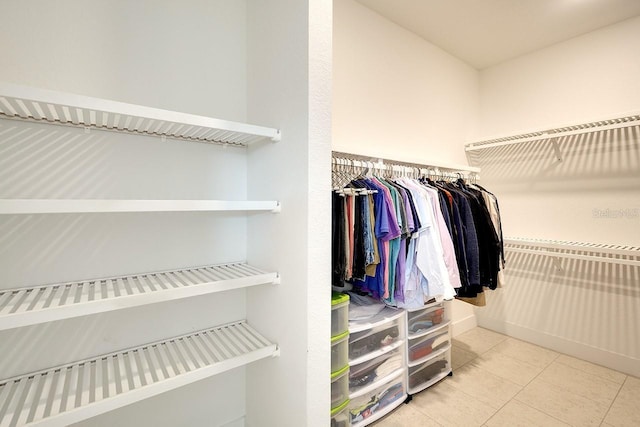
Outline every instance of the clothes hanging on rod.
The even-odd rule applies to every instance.
[[[481,187],[462,180],[460,173],[455,175],[431,172],[427,177],[420,168],[394,169],[393,165],[358,167],[334,159],[333,168],[332,278],[334,287],[343,288],[349,286],[380,299],[389,305],[407,308],[421,307],[426,300],[460,298],[471,303],[483,305],[481,295],[485,286],[494,290],[498,283],[498,272],[503,265],[501,232],[498,203],[495,196]]]
[[[499,272],[503,267],[501,231],[498,202],[494,195],[477,185],[468,185],[462,180],[458,180],[454,183],[434,184],[441,187],[442,191],[451,193],[453,201],[450,205],[455,216],[456,205],[461,217],[459,226],[455,220],[451,229],[452,234],[458,237],[460,252],[458,259],[459,267],[468,273],[462,276],[463,285],[456,296],[476,305],[484,305],[482,292],[484,288],[495,289],[499,282]]]

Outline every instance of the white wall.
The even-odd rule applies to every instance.
[[[0,80],[235,120],[246,120],[246,3],[242,1],[95,1],[65,0],[58,2],[2,1],[0,20]],[[247,189],[245,150],[100,131],[85,133],[82,129],[0,120],[0,198],[180,198],[245,199]],[[144,214],[46,215],[0,217],[0,286],[7,288],[192,266],[243,259],[246,255],[246,217],[232,214],[156,213]],[[245,291],[242,290],[5,331],[0,333],[0,379],[197,330],[245,317]],[[239,369],[87,421],[84,425],[225,425],[245,414],[245,369]]]
[[[248,117],[252,121],[266,121],[276,123],[282,129],[282,140],[276,144],[252,146],[249,151],[249,195],[255,198],[274,198],[282,202],[282,212],[273,218],[258,216],[249,218],[249,259],[259,264],[277,268],[283,282],[275,288],[258,289],[247,296],[247,317],[279,345],[281,356],[247,368],[247,426],[322,427],[329,424],[330,406],[330,224],[331,212],[329,167],[330,163],[331,37],[331,3],[321,0],[308,1],[272,0],[249,3],[248,63],[249,85]],[[260,233],[267,225],[271,233]]]
[[[134,1],[69,0],[24,2],[17,0],[3,0],[0,21],[2,64],[0,71],[2,80],[43,88],[63,90],[76,93],[232,120],[244,121],[246,113],[246,1],[190,0],[179,2],[146,0]]]
[[[461,61],[353,0],[336,0],[334,4],[333,125],[333,150],[425,163],[431,160],[459,163],[466,163],[462,144],[475,133],[479,99],[478,72]]]
[[[504,235],[511,236],[640,246],[640,126],[627,129],[567,138],[558,141],[563,161],[555,160],[551,145],[547,143],[531,143],[484,150],[470,154],[470,159],[482,167],[482,182],[499,196],[501,207]],[[640,36],[640,17],[636,17],[484,70],[481,74],[480,138],[539,130],[618,116],[626,112],[640,110],[640,50],[636,47]],[[477,311],[479,324],[551,347],[564,352],[637,375],[640,364],[640,343],[637,338],[637,314],[640,310],[640,295],[637,291],[638,269],[611,267],[602,271],[597,263],[563,263],[564,271],[555,271],[549,259],[520,258],[507,253],[507,284],[505,288],[489,294],[487,308]]]
[[[638,99],[640,92],[640,54],[637,48],[637,42],[640,37],[640,17],[635,17],[495,66],[480,71],[480,97],[479,140],[506,134],[517,134],[521,131],[542,129],[600,119],[621,113],[639,110]]]
[[[475,134],[479,103],[479,79],[477,70],[353,0],[335,0],[334,6],[332,150],[424,164],[434,161],[467,164],[463,143]],[[458,300],[451,304],[454,334],[459,334],[476,325],[473,307]]]
[[[635,245],[640,243],[640,180],[638,152],[639,127],[629,130],[560,140],[563,162],[555,161],[549,144],[536,144],[475,152],[475,160],[483,166],[482,181],[501,193],[505,216],[504,226],[506,235]],[[636,42],[640,37],[640,17],[636,17],[485,70],[481,72],[481,139],[495,135],[547,129],[555,126],[588,122],[640,109],[640,56]],[[604,218],[593,213],[607,210],[625,213],[614,218]],[[536,222],[531,224],[529,212],[536,212]]]
[[[505,217],[504,226],[506,235],[635,245],[640,243],[640,179],[638,154],[639,128],[560,140],[563,162],[555,161],[549,144],[531,144],[482,151],[470,155],[483,166],[482,181],[500,193]],[[640,55],[636,42],[640,37],[640,17],[636,17],[485,70],[481,72],[481,139],[498,134],[518,133],[616,116],[629,111],[639,111],[640,85]],[[613,212],[606,218],[593,212],[608,212]],[[536,212],[536,222],[531,222],[529,212]]]

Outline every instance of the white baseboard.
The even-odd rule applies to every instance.
[[[493,318],[480,317],[478,320],[478,326],[485,328],[553,350],[562,353],[622,372],[636,377],[640,377],[640,359],[635,358],[624,355],[570,340],[568,338],[557,336]]]
[[[451,329],[452,331],[452,337],[455,337],[461,334],[478,326],[477,321],[475,314],[471,314],[462,318],[453,320]]]
[[[245,417],[243,416],[222,426],[220,427],[246,427],[245,424]]]

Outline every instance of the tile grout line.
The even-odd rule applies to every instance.
[[[460,350],[465,351],[469,353],[476,354],[475,357],[460,365],[455,369],[458,369],[468,364],[479,357],[485,354],[501,343],[511,338],[511,337],[482,327],[476,326],[476,328],[483,329],[491,332],[498,335],[501,335],[505,338],[493,345],[483,352],[478,354],[472,352],[465,349],[460,346],[455,344],[454,341],[456,338],[452,337],[451,342],[452,347],[456,347]],[[468,332],[470,331],[465,331]]]
[[[455,368],[455,370],[459,369],[466,365],[474,360],[480,356],[478,355],[475,356],[475,357],[463,363]],[[461,350],[469,352],[467,350],[456,345],[452,343],[452,347],[455,347]],[[452,373],[454,370],[453,365],[452,367]],[[452,357],[452,366],[453,364],[453,355]]]
[[[419,405],[415,404],[414,399],[411,399],[413,400],[407,404],[411,405],[414,404],[414,409],[423,416],[432,421],[433,421],[442,427],[444,427],[444,425],[442,424],[437,420],[433,418],[428,414],[427,414],[420,409],[422,409]],[[432,387],[437,386],[437,385],[442,383],[443,382],[439,382],[424,390],[419,393],[416,394],[419,394],[425,392],[432,389]]]
[[[511,338],[503,334],[505,338],[492,346],[485,351],[475,356],[475,357],[461,365],[460,368],[471,363],[479,358],[483,355],[490,351],[498,345],[503,342],[504,342]],[[510,398],[505,404],[494,410],[493,414],[490,415],[481,425],[481,427],[486,425],[500,410],[510,402],[514,398]],[[460,389],[457,390],[461,392],[473,398],[473,397],[464,391]],[[491,375],[491,372],[484,370],[485,372],[489,372]],[[483,370],[483,369],[479,367],[477,368]],[[507,381],[512,382],[508,380],[504,379]],[[484,405],[487,406],[489,405]]]
[[[625,379],[620,386],[615,396],[612,400],[607,410],[599,424],[599,426],[602,426],[613,404],[617,398],[620,392],[628,377],[629,376],[625,375]],[[563,353],[558,353],[556,357],[537,375],[528,383],[525,387],[532,383],[537,378],[547,369],[563,355]],[[565,421],[561,420],[554,416],[545,412],[545,411],[534,407],[530,405],[526,402],[521,400],[517,400],[518,402],[523,404],[561,422],[568,425]],[[579,368],[573,368],[584,373],[589,374],[595,376],[599,376],[586,371]],[[542,380],[541,382],[547,385],[554,385]],[[606,378],[600,377],[601,380],[606,380]],[[589,397],[585,397],[586,399],[591,400]],[[512,399],[516,399],[517,395]],[[565,365],[561,362],[557,362],[559,363]],[[614,382],[609,380],[607,381]]]
[[[601,368],[618,373],[622,374],[625,378],[620,384],[620,385],[626,382],[628,375],[623,372],[595,363],[589,361],[578,357],[572,356],[568,354],[563,353],[559,353],[559,356],[564,356],[575,359],[579,361],[585,362],[595,366]],[[615,380],[595,373],[591,371],[580,368],[567,363],[559,362],[558,363],[572,368],[587,374],[598,377],[600,380],[607,381],[612,383],[619,384]]]
[[[620,387],[609,405],[608,413],[611,406],[617,397],[628,377],[625,373],[625,380],[620,384],[614,381],[609,379],[577,367],[560,362],[557,362],[561,365],[567,366],[566,367],[597,378],[601,383],[605,381]],[[563,353],[559,353],[558,357],[551,362],[543,371],[547,369],[551,364],[555,362],[562,356],[566,356],[573,357]],[[588,396],[580,395],[579,396],[593,402],[597,402],[598,401]],[[541,382],[548,385],[553,385],[553,384],[541,379]]]
[[[506,402],[499,408],[486,420],[484,424],[488,424],[498,413],[499,412],[515,398],[515,396],[514,396]]]
[[[537,375],[536,375],[528,382],[523,386],[521,386],[521,390],[506,403],[500,408],[500,410],[509,403],[515,400],[516,401],[534,410],[544,414],[564,424],[569,424],[537,408],[531,406],[525,402],[517,399],[517,396],[524,391],[524,389],[528,386],[537,378],[552,364],[560,357],[560,353],[556,352],[556,356],[544,367],[540,371]],[[549,350],[544,347],[537,346],[544,349]],[[496,412],[490,419],[498,413]]]
[[[499,342],[495,344],[487,350],[481,354],[477,354],[471,359],[457,367],[456,370],[461,368],[479,357],[483,354],[490,350],[501,342],[502,342],[510,338],[505,335],[505,338]],[[418,405],[415,405],[414,408],[416,411],[425,417],[439,425],[443,426],[438,420],[433,418],[428,414],[424,413]],[[459,389],[456,390],[461,393],[462,393],[472,399],[476,399],[473,396]],[[454,347],[454,346],[460,349],[472,353],[465,349],[455,345],[453,336],[452,339],[451,346]],[[480,426],[482,426],[492,418],[495,413],[485,420]],[[445,377],[439,384],[448,383],[447,380],[450,377]],[[434,384],[431,388],[422,391],[427,391],[438,384]],[[455,371],[452,366],[451,370],[454,372]],[[453,387],[450,383],[449,386]],[[453,366],[453,359],[452,364]]]
[[[441,427],[445,427],[445,426],[427,414],[423,413],[417,405],[411,404],[413,400],[412,401],[403,403],[399,406],[387,414],[383,417],[375,421],[371,426],[374,427],[377,425],[381,425],[385,419],[390,419],[395,416],[397,417],[398,412],[402,407],[406,406],[417,412],[423,419],[420,420],[425,422],[425,418]],[[426,389],[422,391],[429,390]]]
[[[524,386],[523,385],[523,389],[528,386],[536,379],[547,369],[559,358],[561,354],[556,352],[556,356],[536,375]],[[539,347],[543,349],[545,348],[543,347]]]
[[[629,377],[630,376],[626,375],[625,378],[617,392],[616,395],[611,402],[601,422],[600,421],[600,425],[601,427],[604,423],[613,405],[617,399],[621,392]]]
[[[504,338],[504,339],[498,342],[482,353],[479,355],[481,356],[487,353],[501,343],[506,341],[511,338],[510,337],[503,334],[499,334],[505,337]],[[489,330],[490,331],[494,333],[498,334],[497,332]]]
[[[557,352],[535,344],[528,343],[543,349],[552,351],[555,355],[540,371],[523,386],[514,382],[520,389],[515,395],[497,409],[491,408],[493,412],[480,426],[486,427],[493,418],[511,402],[515,401],[525,406],[565,425],[570,425],[570,424],[546,412],[542,409],[539,409],[522,400],[517,399],[519,395],[548,369],[555,363],[563,365],[567,364],[558,360],[565,354]],[[455,368],[457,370],[470,365],[493,350],[499,345],[511,339],[518,341],[523,341],[500,333],[504,338],[483,351],[478,353],[468,350],[464,346],[456,345],[453,337],[451,345],[459,350],[464,351],[469,354],[473,355],[473,357]],[[604,426],[606,419],[628,380],[629,376],[625,374],[624,379],[619,385],[616,394],[611,401],[599,424],[600,427]],[[441,423],[435,419],[428,413],[423,412],[421,407],[412,405],[417,413],[436,424],[441,426]],[[592,372],[568,364],[566,365],[584,373],[598,377],[603,380],[614,383],[612,379],[606,378]],[[461,389],[454,387],[460,393],[474,399],[474,397]],[[553,386],[553,384],[542,380],[540,381],[546,386]],[[480,367],[477,368],[490,373],[492,373]],[[506,378],[501,379],[514,383]],[[495,331],[487,330],[498,334]],[[442,383],[447,383],[447,381],[442,381]],[[453,387],[449,382],[449,386]]]
[[[522,392],[545,372],[553,363],[566,364],[558,360],[566,354],[554,351],[538,345],[530,343],[544,349],[553,351],[555,355],[536,375],[523,386],[517,385],[521,387],[519,392],[499,408],[487,419],[483,425],[488,423],[507,405],[514,400],[532,409],[566,425],[570,424],[542,410],[532,406],[526,402],[517,398]],[[626,374],[624,380],[618,384],[618,389],[615,395],[609,404],[607,409],[598,425],[602,427],[614,404],[618,398],[624,386],[630,377]],[[493,345],[481,353],[476,353],[476,356],[457,367],[457,369],[471,365],[479,359],[494,349],[495,347],[513,337],[505,336],[505,339]],[[606,380],[611,383],[618,383],[612,379],[607,378],[581,368],[571,366],[575,369],[584,373],[598,377],[602,380]],[[541,379],[541,382],[548,386],[554,385]],[[457,346],[459,349],[469,351],[464,348]],[[458,390],[465,394],[463,390]],[[503,378],[508,381],[510,380]]]
[[[521,400],[516,399],[519,394],[528,386],[534,381],[560,357],[561,353],[556,352],[556,356],[535,376],[523,387],[521,391],[517,394],[512,399],[532,409],[542,413],[549,417],[550,417],[558,421],[564,423],[562,424],[571,425],[564,421],[540,409],[534,407],[530,405],[526,402]],[[543,381],[543,383],[548,384]],[[544,347],[538,346],[544,348]]]
[[[523,386],[505,378],[502,378],[503,380],[508,381],[513,384],[517,385],[520,389],[513,397],[508,400],[493,413],[484,423],[485,424],[487,424],[506,406],[523,390],[529,383]],[[486,354],[494,348],[499,344],[511,339],[512,338],[506,335],[505,334],[505,339],[504,339],[480,355],[480,356],[476,357],[476,359],[479,357]],[[536,375],[536,377],[546,369],[546,367]],[[477,366],[477,369],[482,369],[481,367]],[[473,360],[468,361],[472,363]],[[492,373],[490,372],[485,370],[485,372],[487,372]],[[533,379],[530,381],[529,382],[533,381]]]

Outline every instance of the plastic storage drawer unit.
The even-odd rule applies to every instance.
[[[344,368],[336,372],[331,375],[331,408],[334,409],[342,405],[346,401],[348,400],[349,394],[349,379],[348,374],[349,370],[349,366],[345,366]]]
[[[347,400],[341,405],[331,411],[331,420],[330,427],[350,427],[351,425],[349,414],[348,410],[349,400]]]
[[[335,372],[340,370],[347,366],[349,362],[348,357],[348,344],[349,332],[347,331],[340,335],[336,336],[331,339],[331,372]]]
[[[410,335],[422,333],[441,324],[446,320],[444,307],[441,303],[435,306],[417,310],[412,310],[408,312],[408,331]]]
[[[400,369],[397,375],[394,375],[391,379],[364,393],[359,393],[358,397],[353,397],[349,405],[349,413],[352,425],[355,426],[367,424],[378,419],[403,402],[406,396],[403,379],[405,373]]]
[[[394,350],[369,360],[367,360],[355,365],[351,365],[349,375],[349,381],[350,395],[355,393],[372,383],[383,378],[398,369],[402,368],[404,356],[400,347]]]
[[[348,330],[349,297],[347,294],[333,293],[331,303],[332,307],[331,326],[331,336],[334,337],[342,334]]]
[[[425,336],[413,339],[409,338],[409,346],[408,359],[410,363],[423,359],[428,358],[429,355],[437,353],[438,351],[447,349],[450,345],[449,333],[448,328],[442,328],[426,335]]]
[[[448,360],[447,353],[426,362],[409,368],[408,380],[409,384],[409,392],[413,394],[418,392],[428,387],[443,378],[451,372]]]
[[[369,329],[358,332],[351,333],[349,340],[349,360],[357,359],[362,356],[376,351],[382,348],[393,344],[402,338],[398,321],[394,321]]]

